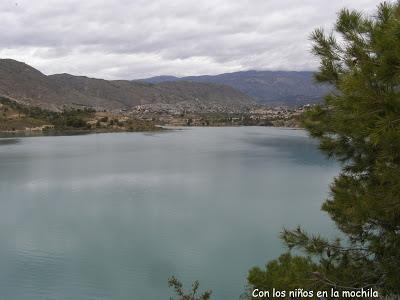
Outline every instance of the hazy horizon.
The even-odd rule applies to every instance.
[[[255,72],[300,72],[298,73],[305,72],[313,72],[317,70],[279,70],[281,69],[275,70],[271,70],[265,69],[267,70],[255,69],[250,69],[248,70],[243,70],[213,74],[206,74],[190,75],[184,76],[186,75],[179,76],[168,74],[163,74],[146,77],[140,78],[124,78],[114,79],[115,80],[143,80],[155,78],[160,77],[174,77],[178,79],[189,77],[212,76],[216,76],[220,75],[236,73]],[[97,79],[101,79],[108,80],[108,79],[100,77],[95,77],[83,74],[77,74],[65,72],[53,73],[46,73],[38,68],[34,68],[42,73],[48,76],[55,75],[66,74],[74,76],[79,76]],[[5,60],[9,59],[17,61],[29,65],[28,62],[15,60],[16,59],[5,57],[0,57],[0,60]],[[35,67],[33,66],[30,65],[31,67]]]
[[[344,7],[359,9],[367,13],[373,10],[379,2],[371,0],[353,0],[329,1],[307,0],[300,3],[294,0],[248,1],[208,0],[204,1],[184,0],[159,0],[151,2],[140,0],[133,1],[119,0],[111,2],[103,0],[88,0],[84,2],[76,0],[32,0],[7,1],[0,2],[0,15],[5,29],[0,34],[0,57],[14,59],[25,62],[46,74],[67,73],[105,79],[138,79],[166,75],[180,77],[202,75],[212,75],[250,70],[287,71],[314,71],[318,64],[309,52],[310,48],[309,34],[314,28],[321,27],[330,30],[339,10]]]

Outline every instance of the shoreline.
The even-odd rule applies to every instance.
[[[0,131],[0,139],[15,138],[41,137],[52,136],[56,137],[61,136],[89,135],[100,134],[127,133],[158,133],[173,130],[181,130],[193,128],[228,128],[251,127],[274,128],[280,129],[291,130],[302,130],[305,128],[297,127],[273,126],[242,125],[220,126],[187,126],[165,125],[157,125],[157,130],[136,130],[131,131],[119,130],[115,131],[105,130],[98,130],[94,131],[88,130],[77,130],[55,131],[40,132],[40,131],[35,132],[33,131],[7,131],[9,132]]]

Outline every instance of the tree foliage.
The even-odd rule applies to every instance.
[[[95,110],[91,108],[86,107],[82,109],[78,108],[79,109],[64,109],[63,111],[59,112],[47,110],[39,107],[33,106],[24,105],[4,97],[0,97],[0,103],[5,105],[23,115],[27,118],[44,122],[46,124],[53,124],[56,130],[81,129],[88,129],[87,120],[95,115]]]
[[[303,124],[313,137],[319,140],[321,150],[331,157],[338,159],[342,164],[341,174],[332,183],[330,196],[323,205],[322,210],[327,212],[343,234],[344,238],[332,241],[318,235],[311,235],[299,228],[292,230],[284,230],[281,237],[289,249],[299,249],[319,263],[315,265],[307,264],[301,272],[311,267],[316,270],[309,272],[308,278],[312,279],[323,286],[346,289],[373,288],[379,290],[381,295],[396,296],[400,295],[400,37],[400,2],[394,3],[384,2],[378,6],[377,11],[371,16],[367,16],[357,11],[343,10],[339,13],[334,32],[327,34],[321,29],[315,30],[311,37],[313,44],[313,52],[320,60],[320,67],[316,77],[317,81],[332,84],[335,90],[325,97],[325,104],[316,106],[304,115]],[[266,270],[256,275],[254,269],[249,276],[249,282],[255,286],[259,284],[258,278],[278,275],[273,264],[269,264]],[[299,285],[304,283],[300,280],[294,279]],[[272,278],[267,282],[275,282]]]
[[[200,282],[196,281],[192,284],[191,291],[187,293],[183,291],[183,285],[176,277],[172,276],[168,281],[168,285],[173,288],[176,294],[179,298],[179,300],[209,300],[211,296],[211,291],[207,291],[199,295],[198,294],[199,283]],[[173,300],[173,298],[170,299]]]
[[[310,274],[317,272],[318,268],[317,264],[313,262],[309,257],[293,256],[289,253],[284,253],[277,259],[270,262],[266,265],[266,272],[258,267],[255,267],[250,270],[248,277],[248,281],[251,285],[261,290],[272,291],[274,288],[278,290],[294,290],[298,288],[308,289],[311,290],[320,288],[322,284],[310,278]]]

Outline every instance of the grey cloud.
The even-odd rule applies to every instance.
[[[0,35],[0,56],[14,58],[33,65],[46,73],[68,72],[105,78],[123,78],[128,79],[165,74],[180,75],[212,74],[249,69],[261,69],[308,70],[316,68],[317,62],[309,53],[310,43],[307,37],[315,27],[330,27],[334,21],[338,10],[343,7],[357,8],[369,12],[379,3],[375,0],[306,0],[302,1],[294,0],[157,0],[153,1],[141,0],[116,0],[112,1],[98,0],[2,0],[0,4],[0,17],[2,21]]]

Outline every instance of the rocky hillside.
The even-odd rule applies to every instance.
[[[228,73],[212,76],[193,76],[180,78],[172,76],[161,76],[145,79],[142,81],[152,83],[190,81],[197,82],[221,84],[230,86],[242,92],[251,97],[257,102],[261,104],[272,105],[282,105],[295,106],[320,102],[325,94],[330,91],[330,87],[325,85],[315,84],[312,72],[276,71],[245,71],[241,72]]]
[[[113,110],[118,109],[127,109],[142,104],[166,103],[171,104],[183,102],[211,106],[216,104],[231,107],[250,106],[254,104],[253,100],[241,92],[227,86],[215,84],[192,82],[168,82],[155,84],[123,80],[110,81],[66,74],[51,75],[47,76],[27,64],[8,59],[0,59],[0,95],[24,104],[38,106],[54,110],[58,110],[65,106],[89,106],[99,109]]]
[[[49,76],[57,85],[72,89],[81,93],[88,97],[104,99],[109,99],[119,103],[120,106],[129,107],[145,104],[156,104],[160,103],[167,104],[174,104],[182,102],[191,103],[201,103],[206,105],[217,104],[229,106],[245,106],[253,103],[249,97],[238,91],[228,86],[204,83],[180,81],[182,82],[164,82],[155,84],[136,81],[116,80],[112,81],[74,76],[67,74],[58,74]]]

